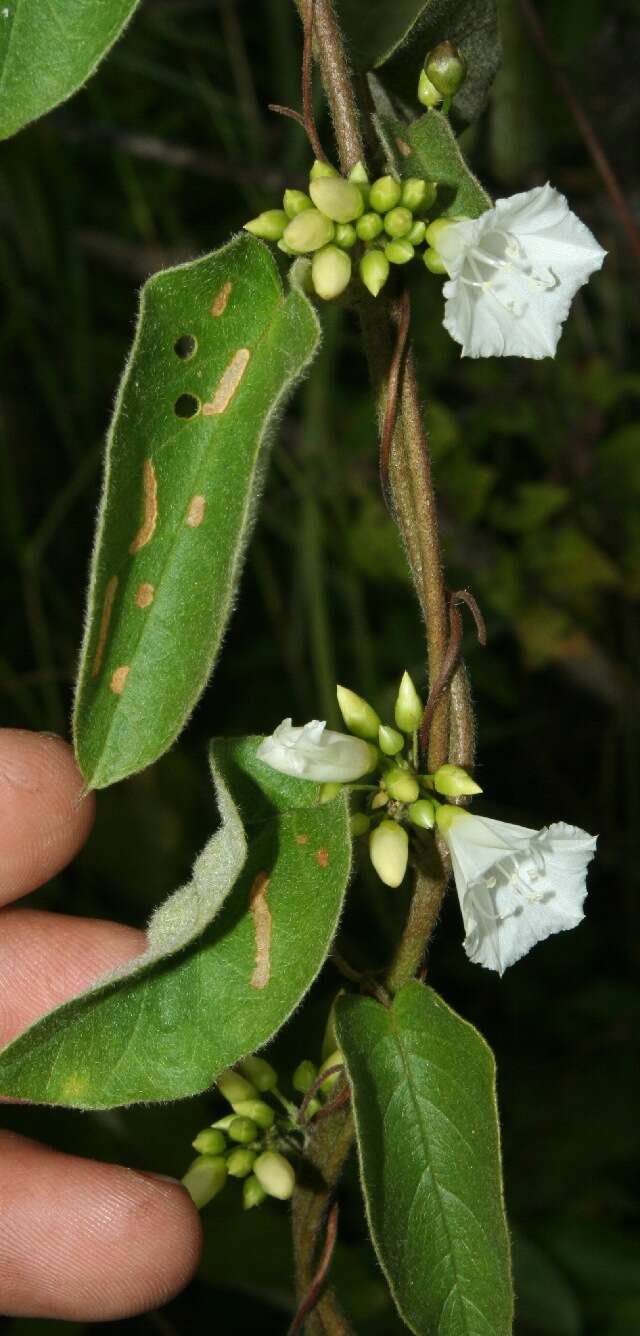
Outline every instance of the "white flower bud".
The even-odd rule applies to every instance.
[[[364,740],[327,729],[324,722],[314,720],[301,727],[294,727],[290,718],[281,723],[271,736],[264,739],[256,752],[259,758],[274,769],[297,778],[325,782],[354,782],[376,766],[378,751]]]
[[[394,820],[384,819],[372,832],[369,838],[369,850],[372,863],[383,883],[394,888],[400,885],[404,877],[408,864],[409,842],[406,830]]]
[[[315,205],[321,212],[334,221],[342,224],[354,221],[364,212],[364,203],[362,193],[357,184],[338,178],[325,178],[310,182],[309,193]]]
[[[291,1164],[286,1158],[277,1152],[271,1151],[265,1151],[258,1157],[253,1166],[253,1173],[266,1194],[281,1200],[288,1200],[292,1195],[295,1185],[295,1173]]]
[[[221,1191],[225,1184],[227,1177],[227,1167],[223,1156],[216,1156],[202,1155],[195,1159],[183,1177],[182,1181],[196,1207],[200,1209],[206,1205]]]
[[[320,249],[332,241],[334,234],[334,223],[315,208],[311,208],[298,213],[287,225],[282,238],[286,245],[296,254],[310,253]]]
[[[347,287],[351,278],[352,266],[351,259],[345,251],[334,245],[328,245],[315,252],[312,262],[312,277],[313,287],[317,295],[324,300],[332,300],[339,296]]]

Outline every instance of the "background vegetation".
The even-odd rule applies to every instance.
[[[561,817],[602,835],[584,925],[544,944],[499,980],[465,960],[456,897],[450,896],[433,946],[430,979],[490,1039],[498,1060],[508,1201],[515,1237],[519,1336],[637,1336],[640,1326],[637,1099],[640,759],[636,667],[640,653],[640,406],[638,265],[576,128],[522,22],[518,0],[503,0],[504,66],[471,143],[474,161],[495,196],[552,179],[610,252],[604,271],[577,300],[556,360],[464,362],[442,329],[438,281],[418,274],[413,299],[452,588],[468,584],[482,605],[489,627],[488,649],[467,648],[479,719],[479,775],[491,814],[532,825]],[[85,575],[99,485],[101,444],[136,310],[136,289],[153,270],[214,248],[290,185],[303,185],[309,155],[301,130],[264,110],[269,100],[297,105],[300,33],[293,5],[284,0],[149,0],[85,92],[1,148],[2,452],[3,633],[0,660],[3,724],[65,732],[82,622]],[[214,681],[180,744],[151,770],[100,795],[96,830],[77,864],[33,900],[62,911],[143,923],[153,905],[181,881],[214,823],[204,743],[213,734],[269,731],[285,715],[335,718],[334,683],[343,680],[388,713],[402,668],[420,676],[421,630],[401,551],[377,494],[375,427],[355,322],[342,309],[327,309],[323,354],[282,427],[236,613]],[[242,1217],[233,1184],[207,1212],[207,1247],[201,1274],[186,1293],[163,1311],[116,1325],[122,1332],[284,1331],[291,1295],[286,1209],[272,1206]],[[637,0],[547,0],[539,5],[551,44],[595,125],[632,207],[640,201],[637,166],[640,36]],[[179,1175],[188,1163],[190,1139],[212,1117],[213,1096],[170,1107],[92,1114],[2,1109],[3,1122],[62,1147]],[[355,1172],[346,1184],[336,1279],[358,1330],[386,1336],[399,1329],[366,1242]],[[339,948],[352,963],[386,957],[385,941],[403,919],[403,898],[375,884],[363,866]],[[272,1060],[285,1071],[319,1050],[326,1007],[340,980],[329,965],[306,1007],[273,1046]],[[0,1320],[8,1336],[25,1336],[45,1323]],[[52,1336],[77,1326],[47,1323]]]

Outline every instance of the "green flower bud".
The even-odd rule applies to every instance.
[[[326,781],[320,785],[320,803],[323,804],[330,802],[342,791],[343,784],[335,781]]]
[[[359,160],[349,173],[349,181],[354,182],[360,186],[364,185],[369,186],[369,178],[365,167],[361,160]]]
[[[425,239],[426,226],[423,220],[416,220],[406,238],[414,247],[420,245]]]
[[[389,801],[389,794],[382,790],[379,790],[374,796],[371,802],[372,811],[378,810],[387,805]]]
[[[302,191],[295,189],[287,189],[284,194],[283,201],[284,210],[289,220],[293,219],[300,213],[312,207],[312,202],[308,194]]]
[[[257,1152],[251,1151],[244,1147],[239,1146],[230,1151],[226,1161],[228,1174],[233,1177],[238,1178],[245,1178],[251,1173],[255,1161],[257,1157]]]
[[[411,733],[419,727],[423,712],[423,706],[409,673],[405,671],[402,677],[395,705],[395,721],[399,729],[406,733]]]
[[[278,1082],[278,1074],[269,1062],[257,1056],[249,1056],[240,1063],[243,1073],[248,1081],[254,1086],[257,1091],[264,1092],[274,1089]]]
[[[253,1167],[253,1173],[266,1194],[281,1200],[288,1200],[292,1195],[295,1185],[295,1173],[290,1163],[283,1155],[273,1151],[265,1151],[257,1159]]]
[[[439,105],[443,101],[443,96],[438,90],[428,77],[424,69],[420,73],[417,93],[417,97],[420,103],[429,108]]]
[[[335,178],[339,177],[339,173],[336,168],[329,164],[316,159],[311,169],[309,177],[310,181],[314,181],[325,178]]]
[[[415,825],[422,829],[428,830],[433,828],[435,824],[435,805],[430,799],[420,799],[412,804],[408,810],[408,815],[411,822]]]
[[[401,184],[391,176],[387,175],[376,180],[371,187],[369,201],[370,208],[381,214],[385,214],[399,203],[402,192]]]
[[[390,796],[400,802],[413,803],[418,799],[420,791],[418,781],[412,773],[399,767],[394,767],[387,772],[384,778],[385,787]]]
[[[341,178],[324,178],[310,182],[309,192],[315,206],[326,216],[339,223],[348,223],[360,217],[364,210],[363,196],[357,185]]]
[[[406,264],[413,258],[415,253],[413,245],[405,238],[398,238],[387,243],[385,247],[385,254],[390,263],[397,264]]]
[[[202,1155],[207,1155],[218,1156],[226,1149],[226,1138],[221,1130],[210,1127],[201,1131],[196,1137],[192,1143],[193,1148]]]
[[[314,253],[312,264],[312,279],[315,292],[322,300],[331,300],[339,296],[347,287],[351,278],[352,266],[351,259],[345,252],[335,245],[329,245]]]
[[[305,1113],[305,1119],[308,1123],[312,1119],[319,1110],[319,1109],[323,1107],[321,1101],[315,1097],[313,1097],[306,1106]]]
[[[232,1113],[218,1120],[211,1125],[213,1129],[220,1130],[224,1132],[227,1132],[236,1115]]]
[[[404,181],[402,187],[401,204],[415,213],[420,212],[426,212],[434,204],[437,194],[437,189],[436,185],[421,178],[411,177]]]
[[[378,296],[388,279],[390,268],[389,262],[384,252],[376,248],[367,252],[360,261],[359,272],[363,283],[374,298]]]
[[[343,1066],[343,1056],[340,1050],[336,1049],[327,1056],[322,1063],[320,1068],[319,1075],[333,1067]],[[320,1086],[318,1091],[324,1095],[329,1095],[341,1077],[341,1073],[334,1071]]]
[[[241,1144],[248,1144],[254,1141],[257,1137],[259,1128],[253,1119],[243,1116],[235,1116],[231,1121],[227,1130],[230,1139]]]
[[[313,252],[323,247],[332,241],[335,231],[333,222],[314,207],[304,211],[291,220],[285,230],[283,240],[295,254],[301,254]]]
[[[395,755],[403,749],[404,743],[404,736],[391,726],[381,725],[379,731],[378,740],[381,751],[386,755],[391,756]]]
[[[365,834],[369,831],[371,823],[370,817],[364,812],[356,812],[351,815],[350,822],[352,836],[356,838]]]
[[[257,1093],[253,1085],[235,1070],[229,1069],[220,1074],[216,1082],[223,1097],[233,1106],[239,1100],[252,1099]]]
[[[277,247],[284,254],[289,257],[295,257],[298,253],[294,251],[288,245],[282,237],[277,243]]]
[[[425,237],[428,246],[438,250],[440,240],[445,232],[460,219],[438,218],[431,222],[426,228]]]
[[[225,1184],[227,1177],[227,1166],[223,1157],[203,1155],[194,1160],[181,1180],[197,1208],[200,1209],[206,1205],[221,1191]]]
[[[336,224],[335,237],[335,243],[345,249],[350,249],[355,245],[357,238],[356,228],[350,223]]]
[[[482,789],[463,768],[453,764],[447,763],[439,767],[433,775],[433,784],[436,791],[448,797],[456,797],[481,793]]]
[[[424,263],[428,270],[434,274],[439,275],[447,273],[446,267],[440,255],[435,249],[430,247],[424,251],[423,256]]]
[[[339,708],[346,726],[352,734],[366,740],[377,739],[380,721],[376,712],[366,701],[348,688],[338,685],[336,691]]]
[[[262,1204],[267,1195],[255,1176],[256,1175],[252,1175],[243,1182],[243,1206],[245,1210],[249,1210]]]
[[[399,238],[407,235],[411,230],[413,223],[413,217],[410,211],[402,206],[396,206],[385,215],[384,222],[384,229],[391,238]]]
[[[394,820],[384,819],[371,834],[369,840],[369,849],[371,862],[383,883],[394,888],[400,886],[405,874],[408,862],[409,844],[407,831]]]
[[[271,241],[280,241],[289,220],[284,210],[272,209],[263,212],[243,226],[245,230],[263,239]]]
[[[432,85],[445,97],[451,97],[457,92],[466,78],[467,70],[467,61],[459,50],[452,42],[446,40],[441,42],[428,53],[424,65],[425,72]]]
[[[255,1099],[237,1102],[234,1106],[235,1112],[242,1117],[251,1120],[257,1124],[258,1128],[265,1130],[271,1127],[275,1120],[275,1110],[265,1102]]]
[[[365,241],[372,241],[376,239],[383,230],[384,226],[383,220],[379,214],[374,212],[368,212],[363,214],[356,224],[356,234],[359,239]]]
[[[317,1076],[317,1069],[314,1063],[309,1060],[303,1060],[294,1071],[292,1079],[293,1088],[300,1093],[305,1094],[310,1088]]]

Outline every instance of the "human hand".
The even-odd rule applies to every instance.
[[[5,1315],[85,1321],[117,1319],[158,1307],[188,1282],[197,1264],[201,1245],[200,1219],[186,1191],[176,1181],[53,1151],[10,1131],[0,1131],[0,1312]],[[5,905],[39,886],[68,863],[88,836],[94,817],[94,795],[81,798],[82,780],[68,745],[56,737],[10,729],[0,730],[0,905]],[[0,1046],[5,1044],[40,1015],[77,992],[121,962],[139,954],[144,946],[144,934],[121,925],[19,908],[0,910]]]

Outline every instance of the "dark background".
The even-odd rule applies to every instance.
[[[534,52],[516,0],[504,0],[505,62],[482,120],[466,134],[467,148],[494,197],[551,179],[610,252],[603,271],[579,294],[555,360],[464,362],[442,329],[439,283],[415,269],[414,318],[439,487],[450,586],[472,587],[488,619],[488,648],[466,647],[478,714],[478,767],[484,812],[533,826],[560,818],[601,834],[584,924],[541,945],[500,979],[466,962],[456,896],[449,895],[430,957],[430,980],[489,1039],[497,1054],[508,1204],[514,1229],[520,1336],[638,1336],[640,1325],[640,1223],[638,1219],[639,779],[637,663],[640,651],[640,407],[638,263],[546,63]],[[67,105],[1,147],[2,292],[1,480],[3,605],[0,668],[3,724],[66,732],[83,612],[85,573],[99,488],[101,444],[135,316],[137,288],[154,269],[214,249],[261,208],[277,206],[285,185],[303,186],[309,158],[302,131],[265,111],[269,100],[298,105],[299,29],[289,0],[148,0],[95,79]],[[77,863],[36,898],[51,908],[143,924],[153,905],[181,881],[214,823],[204,744],[211,734],[269,731],[283,716],[335,718],[334,683],[339,679],[370,698],[387,717],[404,666],[421,681],[422,630],[398,542],[377,496],[375,431],[366,371],[353,319],[340,309],[324,310],[324,352],[282,426],[237,608],[215,678],[178,746],[151,770],[99,796],[97,828]],[[240,1214],[233,1184],[207,1212],[207,1253],[199,1279],[164,1311],[113,1326],[122,1332],[284,1332],[291,1292],[285,1207]],[[541,6],[550,43],[597,130],[633,210],[639,205],[640,31],[634,0],[549,0]],[[194,1134],[211,1119],[212,1099],[206,1097],[174,1106],[95,1114],[3,1109],[2,1122],[60,1146],[169,1173],[184,1172]],[[355,1172],[346,1184],[337,1283],[358,1330],[380,1336],[399,1330],[365,1240]],[[340,945],[352,963],[382,963],[406,905],[365,878],[355,886]],[[273,1059],[285,1075],[304,1056],[317,1056],[327,1004],[340,981],[329,966],[303,1011],[273,1046]],[[0,1321],[6,1336],[76,1331],[76,1324]]]

